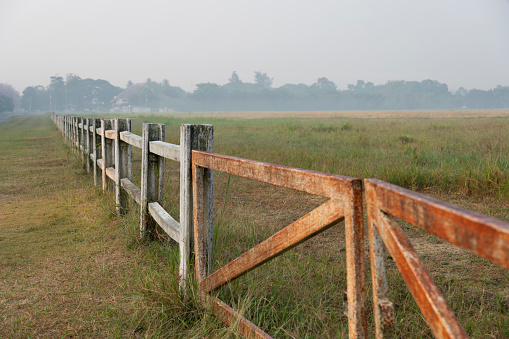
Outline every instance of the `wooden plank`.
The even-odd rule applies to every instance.
[[[143,140],[142,137],[137,135],[130,132],[120,132],[120,139],[128,144],[141,149],[143,144]]]
[[[391,303],[389,299],[389,287],[386,268],[387,252],[383,241],[375,225],[379,210],[371,203],[367,203],[367,209],[369,240],[371,271],[371,275],[373,294],[373,305],[376,337],[377,339],[392,338],[392,330],[395,324],[394,317],[394,311]],[[366,196],[366,201],[372,201],[373,196]],[[381,303],[387,306],[384,308],[380,307]],[[366,193],[373,194],[372,190]]]
[[[154,202],[148,204],[148,210],[151,215],[160,227],[173,239],[178,242],[180,238],[180,224],[173,218],[163,209],[159,203]]]
[[[459,324],[456,318],[448,306],[438,288],[435,284],[416,253],[412,247],[408,239],[397,223],[394,217],[387,215],[382,212],[378,212],[378,216],[375,223],[380,235],[414,298],[424,317],[435,337],[440,338],[467,338],[466,334]]]
[[[115,168],[113,167],[109,167],[105,169],[106,175],[108,177],[112,180],[115,181]]]
[[[98,133],[97,135],[97,130],[100,129],[101,124],[101,120],[99,119],[93,118],[92,121],[92,126],[94,126],[93,131],[92,140],[93,138],[93,144],[92,151],[94,155],[94,164],[93,168],[94,180],[94,185],[97,186],[99,181],[99,169],[102,169],[102,166],[99,166],[98,160],[100,159],[102,155],[101,148],[102,147],[101,142],[101,137]]]
[[[217,298],[205,295],[206,302],[211,303],[214,313],[225,323],[230,326],[234,324],[238,324],[238,334],[243,337],[248,338],[271,339],[272,337],[270,336],[254,324],[242,316],[228,305],[223,302]]]
[[[114,166],[113,155],[113,144],[112,140],[106,138],[106,131],[112,128],[110,119],[101,119],[101,129],[104,133],[101,136],[101,156],[103,161],[102,182],[102,187],[103,191],[113,187],[109,184],[108,177],[107,178],[106,168]]]
[[[164,140],[164,135],[165,131],[164,124],[159,124],[143,123],[143,136],[141,171],[141,202],[140,209],[140,234],[142,238],[147,239],[151,238],[155,236],[155,222],[150,217],[148,213],[148,203],[155,202],[160,198],[164,168],[164,158],[151,154],[149,150],[149,141]]]
[[[351,181],[357,179],[349,177],[328,174],[307,170],[300,169],[277,165],[229,156],[199,151],[193,151],[193,165],[203,167],[262,182],[306,192],[311,194],[334,198],[338,198],[349,190]]]
[[[113,139],[114,141],[115,137],[115,131],[113,130],[105,130],[104,132],[105,138],[109,139]]]
[[[131,123],[130,119],[120,119],[116,118],[114,123],[115,131],[115,179],[116,177],[115,186],[116,207],[118,215],[123,215],[127,212],[128,206],[128,194],[122,189],[120,180],[126,178],[131,179],[132,175],[132,146],[120,140],[120,132],[125,131],[130,131],[131,127]]]
[[[129,179],[125,178],[120,180],[121,181],[121,185],[131,198],[139,205],[141,205],[141,192],[139,188],[132,183]]]
[[[180,147],[181,146],[172,144],[162,141],[153,141],[149,142],[149,151],[152,153],[156,154],[165,158],[179,162],[180,162]]]
[[[96,128],[95,130],[97,135],[102,136],[103,134],[103,129],[99,127],[100,128]]]
[[[374,204],[376,208],[390,214],[458,246],[496,263],[501,266],[509,269],[509,223],[474,212],[452,205],[376,179],[365,179],[366,193],[373,191],[372,198],[367,203]]]
[[[349,338],[367,338],[367,326],[365,288],[366,280],[365,272],[364,233],[363,192],[362,180],[358,179],[350,181],[351,186],[342,201],[345,221],[345,236],[346,258],[347,282],[346,300],[347,304],[346,315],[348,316]]]
[[[344,219],[344,209],[342,203],[336,200],[332,199],[326,202],[256,246],[216,271],[199,283],[200,288],[207,292],[212,291],[237,278],[290,249],[319,233],[336,224]]]
[[[194,229],[193,222],[194,213],[193,202],[193,185],[194,187],[192,164],[192,150],[195,149],[213,152],[213,125],[205,125],[182,124],[180,130],[180,220],[181,225],[180,252],[180,260],[181,264],[180,269],[180,286],[184,292],[189,272],[189,262],[194,238],[193,233]],[[202,196],[200,196],[201,202],[196,205],[199,210],[200,216],[206,219],[200,219],[202,223],[200,227],[210,235],[210,237],[204,236],[210,240],[208,244],[203,244],[210,256],[202,258],[206,263],[211,263],[213,223],[212,222],[213,198],[212,194],[213,192],[212,170],[201,176],[201,180],[197,181],[201,187]],[[202,199],[204,193],[206,198]]]
[[[99,158],[101,159],[97,159],[97,165],[100,169],[104,170],[103,166],[104,162],[103,164],[103,159]]]

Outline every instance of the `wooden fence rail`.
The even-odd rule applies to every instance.
[[[368,338],[365,299],[364,234],[363,225],[363,197],[366,202],[376,338],[389,338],[396,321],[390,297],[386,269],[386,250],[390,253],[433,333],[438,338],[467,338],[465,334],[398,223],[400,219],[501,266],[509,269],[509,223],[466,210],[376,179],[365,179],[364,183],[359,179],[275,165],[213,153],[213,129],[211,125],[181,125],[179,146],[164,142],[165,130],[163,124],[143,124],[142,137],[131,133],[130,119],[102,119],[66,116],[52,114],[52,119],[67,141],[81,153],[87,172],[93,172],[95,186],[101,179],[103,191],[114,185],[118,214],[126,213],[128,196],[140,205],[140,231],[142,237],[150,237],[155,232],[156,224],[180,245],[180,285],[185,288],[189,272],[189,260],[193,242],[195,250],[195,268],[199,294],[203,300],[212,304],[214,311],[226,324],[238,319],[241,334],[246,337],[269,338],[266,333],[220,300],[212,296],[212,292],[290,249],[340,222],[345,221],[347,284],[345,296],[350,338]],[[212,273],[213,205],[213,170],[326,197],[328,201],[222,267]],[[170,216],[159,204],[165,158],[180,162],[180,223]],[[132,182],[132,146],[142,149],[141,188],[136,187]]]
[[[436,338],[467,338],[466,334],[459,324],[404,233],[398,224],[396,218],[409,223],[464,249],[509,269],[509,223],[485,216],[411,191],[376,179],[365,179],[365,192],[367,209],[375,321],[377,338],[389,337],[394,323],[394,310],[389,298],[388,283],[385,264],[387,250],[391,255],[431,330]]]

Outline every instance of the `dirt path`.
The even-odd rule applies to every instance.
[[[120,228],[114,215],[114,200],[93,187],[92,178],[83,171],[69,149],[64,146],[61,137],[47,116],[32,117],[14,117],[0,125],[0,338],[32,337],[37,338],[64,337],[123,337],[130,334],[124,332],[123,315],[132,311],[137,300],[130,289],[133,268],[139,255],[126,247],[125,233]]]

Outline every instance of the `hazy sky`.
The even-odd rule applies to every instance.
[[[141,1],[117,0],[0,0],[0,83],[10,83],[21,93],[26,86],[48,84],[50,75],[74,73],[84,78],[104,79],[123,88],[127,81],[142,82],[149,78],[157,82],[167,77],[171,84],[192,91],[196,83],[209,82],[225,84],[235,69],[243,81],[252,82],[255,70],[265,72],[274,79],[274,87],[289,83],[311,84],[324,75],[343,89],[360,79],[380,84],[390,80],[418,80],[431,79],[447,83],[453,90],[459,87],[488,89],[500,85],[509,86],[509,0],[362,0],[310,1],[288,0],[186,0],[145,0]]]

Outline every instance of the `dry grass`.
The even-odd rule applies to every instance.
[[[64,337],[100,337],[129,335],[130,327],[120,328],[118,319],[137,308],[138,298],[129,287],[132,277],[131,273],[140,257],[138,251],[126,250],[125,237],[114,216],[114,201],[92,187],[90,176],[85,175],[74,157],[62,143],[60,136],[47,117],[32,118],[14,118],[0,125],[0,171],[1,175],[0,186],[0,290],[0,338],[30,337],[37,338]]]

